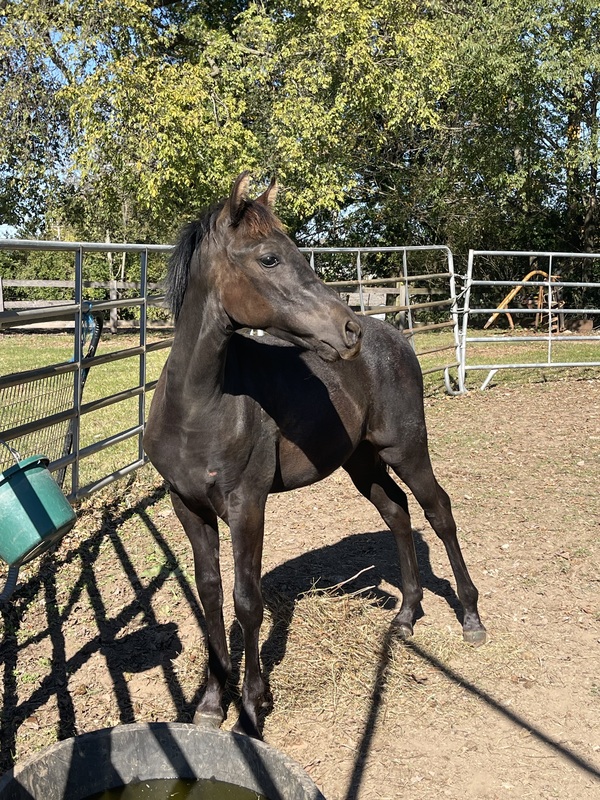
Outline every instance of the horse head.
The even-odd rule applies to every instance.
[[[314,350],[323,360],[352,359],[360,352],[362,329],[359,319],[334,291],[317,277],[305,258],[287,234],[272,209],[277,192],[276,180],[272,180],[268,188],[255,200],[248,199],[249,173],[244,172],[235,181],[229,196],[216,216],[211,232],[201,243],[200,260],[204,268],[210,264],[211,280],[218,293],[219,300],[233,327],[261,329],[304,348]]]

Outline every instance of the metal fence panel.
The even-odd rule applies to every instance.
[[[148,296],[147,263],[149,252],[167,254],[172,247],[165,245],[150,245],[28,241],[24,240],[0,240],[0,249],[72,253],[74,281],[67,284],[73,289],[72,301],[43,307],[7,309],[0,312],[0,331],[34,322],[61,319],[74,320],[73,357],[70,362],[50,365],[40,369],[0,376],[0,438],[12,442],[18,441],[23,456],[41,448],[50,448],[50,470],[56,473],[69,468],[70,478],[65,490],[70,501],[76,501],[136,469],[146,462],[142,444],[146,412],[146,395],[156,384],[146,380],[146,360],[148,352],[169,346],[171,340],[148,344],[146,330],[147,308],[161,298]],[[132,298],[92,302],[84,298],[84,280],[85,256],[90,253],[130,253],[139,259],[140,281],[136,283],[139,294]],[[86,358],[83,348],[85,319],[89,313],[134,306],[140,310],[139,345],[128,349]],[[86,403],[81,391],[83,375],[92,367],[120,360],[124,358],[137,358],[139,364],[137,385],[124,392],[109,393],[101,399]],[[85,447],[81,445],[80,426],[82,417],[100,408],[123,402],[137,397],[137,424]],[[79,468],[82,460],[94,456],[100,451],[131,438],[137,438],[137,457],[91,483],[81,486]],[[39,433],[63,424],[69,424],[72,444],[68,453],[62,454],[39,437]],[[67,381],[69,402],[65,402],[63,386],[60,402],[49,394],[59,375]],[[60,443],[64,434],[64,427],[55,434]],[[40,397],[45,397],[48,402],[40,404]]]
[[[448,247],[440,245],[426,246],[366,247],[345,247],[333,248],[323,247],[301,248],[308,256],[311,266],[324,278],[329,277],[322,263],[327,259],[338,258],[333,271],[343,271],[348,275],[346,280],[327,280],[328,284],[345,297],[357,313],[386,319],[401,328],[409,339],[417,355],[421,357],[439,353],[444,355],[437,364],[422,369],[424,374],[442,372],[447,392],[453,394],[462,392],[460,360],[461,355],[459,313],[453,255]],[[420,351],[416,342],[420,333],[448,330],[452,333],[452,344]],[[393,275],[387,278],[371,277],[369,269],[369,258],[387,259],[394,264],[387,264]],[[458,392],[452,386],[450,370],[457,370]],[[421,267],[429,263],[433,269],[424,271]],[[387,297],[381,302],[376,301],[377,295]],[[396,300],[388,305],[387,294]],[[442,300],[433,300],[434,295],[442,296]],[[425,321],[416,318],[426,316]]]
[[[488,373],[480,388],[485,389],[495,374],[502,369],[574,368],[600,366],[600,351],[597,358],[586,361],[557,359],[555,345],[560,342],[578,342],[595,341],[600,343],[600,337],[590,332],[577,332],[565,333],[565,318],[588,317],[594,320],[600,315],[600,309],[596,307],[566,305],[561,298],[567,293],[574,297],[582,296],[585,291],[600,289],[600,283],[588,280],[576,281],[562,281],[557,266],[562,261],[600,262],[600,254],[547,251],[496,251],[470,250],[464,295],[460,361],[461,365],[461,384],[465,387],[467,371],[483,371]],[[493,344],[499,347],[530,342],[545,344],[545,357],[538,361],[492,361],[488,363],[474,363],[470,344]],[[492,280],[475,278],[476,260],[481,259],[526,259],[530,269],[522,280]],[[537,330],[543,328],[543,332],[532,334],[526,330],[522,333],[508,335],[504,332],[485,336],[481,332],[473,333],[473,320],[484,315],[489,317],[484,329],[500,318],[508,319],[511,328],[515,329],[512,317],[518,315],[528,319],[534,319]],[[485,290],[491,291],[502,286],[509,289],[504,299],[494,306],[486,302]],[[532,288],[537,291],[536,301],[520,306],[514,304],[523,288]],[[483,294],[484,303],[479,305],[478,290]]]

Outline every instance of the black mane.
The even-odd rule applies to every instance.
[[[222,200],[207,208],[200,218],[185,225],[180,232],[174,249],[169,259],[165,287],[166,300],[176,322],[179,315],[189,280],[190,265],[192,257],[226,203],[226,200]],[[275,230],[283,230],[283,225],[266,204],[246,199],[242,203],[235,220],[230,223],[232,227],[236,228],[243,224],[247,236],[258,239],[269,236]]]
[[[181,230],[174,248],[169,258],[167,275],[165,279],[165,294],[167,303],[176,321],[179,315],[189,280],[190,263],[194,253],[210,229],[215,214],[223,208],[225,201],[223,200],[207,208],[200,218],[185,225]]]

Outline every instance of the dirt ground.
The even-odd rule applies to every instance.
[[[423,612],[410,645],[391,639],[389,626],[400,590],[394,543],[374,509],[361,498],[342,471],[314,487],[270,499],[267,511],[263,587],[267,606],[261,655],[275,703],[264,724],[265,739],[303,765],[329,800],[561,798],[583,800],[600,796],[600,379],[554,379],[524,386],[502,385],[460,398],[433,397],[426,399],[432,457],[439,479],[452,497],[465,558],[480,592],[480,607],[490,642],[476,650],[462,642],[453,581],[445,553],[413,501],[411,508],[425,592]],[[52,742],[82,732],[133,721],[190,720],[201,693],[205,657],[202,616],[193,587],[190,549],[154,472],[149,466],[130,482],[118,484],[85,502],[78,524],[54,553],[23,569],[19,589],[2,616],[3,705],[0,728],[1,772]],[[232,562],[227,530],[222,531],[222,563],[227,599],[226,614],[236,666],[240,663],[240,634],[233,618],[231,595]],[[236,687],[232,687],[227,727],[235,722]]]

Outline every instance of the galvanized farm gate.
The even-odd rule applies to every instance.
[[[147,355],[170,346],[171,338],[148,340],[147,311],[163,301],[158,288],[148,284],[147,269],[149,256],[165,257],[172,248],[167,245],[39,242],[0,239],[0,249],[69,253],[73,260],[72,298],[58,304],[0,310],[0,331],[49,320],[71,320],[74,327],[72,359],[30,370],[0,375],[0,438],[18,446],[26,455],[38,448],[41,434],[62,441],[65,424],[71,427],[73,444],[67,456],[57,453],[50,466],[57,474],[69,469],[68,496],[73,502],[127,474],[145,463],[142,440],[147,408],[147,394],[153,390],[157,379],[148,380]],[[498,369],[600,366],[600,358],[584,362],[555,359],[555,344],[564,341],[599,341],[599,336],[586,330],[564,332],[564,320],[577,316],[597,319],[600,310],[589,305],[567,306],[557,298],[562,291],[599,289],[600,283],[560,280],[556,267],[567,259],[600,260],[600,255],[547,252],[470,251],[463,292],[458,294],[452,252],[446,247],[357,247],[335,248],[303,248],[313,268],[324,277],[342,274],[343,279],[329,282],[360,314],[377,315],[402,328],[420,358],[440,354],[439,362],[424,367],[424,372],[442,372],[448,393],[462,393],[468,371],[488,371],[484,387]],[[85,357],[85,328],[90,312],[110,314],[125,307],[137,309],[138,340],[135,346]],[[135,290],[134,296],[98,300],[85,299],[101,284],[85,279],[86,260],[96,254],[127,254],[137,261],[137,281],[117,285]],[[80,445],[80,423],[85,415],[137,397],[137,415],[132,425],[98,441]],[[137,381],[128,389],[103,395],[89,400],[81,395],[82,378],[89,369],[125,359],[134,359]],[[541,361],[496,361],[475,363],[472,345],[492,342],[500,346],[504,343],[545,342],[547,356]],[[137,442],[136,457],[92,482],[81,484],[79,467],[82,461],[131,438]],[[475,272],[479,258],[525,258],[536,274],[525,280],[496,281],[478,279]],[[544,321],[535,332],[475,334],[468,328],[474,314],[509,319],[511,314],[528,315]],[[417,344],[420,333],[447,330],[448,340],[433,349],[419,349]],[[533,307],[510,304],[523,286],[535,289],[544,300]],[[508,300],[493,306],[477,303],[478,292],[506,287]],[[46,398],[42,413],[36,413],[32,398],[39,394]],[[457,370],[456,390],[451,383],[450,370]],[[389,277],[371,277],[384,271]],[[464,307],[459,306],[459,297],[464,297]]]
[[[147,357],[150,352],[170,346],[170,338],[148,343],[146,322],[148,307],[159,302],[161,297],[149,293],[147,274],[148,259],[151,254],[163,255],[169,252],[170,246],[122,244],[42,242],[18,240],[0,240],[0,249],[72,254],[73,286],[72,299],[42,307],[6,309],[0,313],[0,331],[17,328],[28,323],[68,319],[74,323],[73,354],[71,359],[29,370],[0,375],[0,439],[14,444],[24,457],[40,447],[40,434],[44,433],[43,446],[56,442],[62,447],[65,423],[71,427],[72,445],[68,454],[63,455],[56,449],[45,454],[52,458],[49,469],[54,472],[69,471],[66,491],[69,501],[74,502],[126,475],[145,463],[142,440],[146,414],[146,395],[154,388],[156,381],[147,381]],[[99,253],[130,253],[137,261],[139,279],[135,296],[94,301],[84,298],[93,282],[84,281],[86,258]],[[100,314],[126,307],[136,309],[139,320],[139,339],[136,346],[102,353],[102,349],[93,357],[85,357],[85,326],[90,314]],[[137,417],[131,426],[81,447],[80,424],[85,415],[126,401],[137,397]],[[106,395],[87,401],[81,392],[82,377],[88,370],[124,359],[134,359],[132,387],[114,393],[106,385]],[[129,439],[137,440],[137,457],[91,482],[81,486],[80,465],[84,459],[95,458],[103,451]],[[0,468],[7,466],[0,459]]]
[[[162,305],[159,288],[148,283],[148,258],[166,256],[172,248],[167,245],[44,242],[20,240],[0,240],[0,250],[72,254],[72,298],[43,306],[11,308],[7,302],[0,314],[0,332],[35,323],[62,320],[74,325],[73,354],[71,359],[33,369],[0,375],[0,438],[15,445],[24,457],[43,447],[51,459],[50,470],[59,475],[68,469],[69,477],[65,485],[68,499],[74,502],[128,474],[147,462],[141,443],[147,412],[147,396],[156,386],[156,378],[148,378],[147,360],[150,353],[170,347],[172,339],[163,337],[154,341],[148,339],[148,308]],[[304,248],[313,268],[326,275],[328,259],[343,259],[348,279],[331,283],[362,314],[376,314],[403,328],[419,356],[442,356],[438,364],[430,365],[423,371],[443,373],[448,390],[453,391],[449,375],[450,368],[459,373],[459,322],[452,255],[447,247],[393,247],[387,248]],[[85,357],[85,326],[90,314],[110,314],[120,308],[136,309],[139,339],[135,346],[108,352],[102,345],[93,357]],[[121,285],[136,287],[134,296],[96,300],[89,299],[101,284],[86,278],[86,263],[98,255],[126,254],[135,260],[138,280]],[[89,414],[133,399],[138,398],[136,419],[125,428],[99,440],[81,444],[81,421]],[[104,394],[90,399],[81,393],[82,378],[89,370],[124,359],[133,359],[134,386],[115,392],[107,383]],[[137,441],[136,456],[92,481],[81,481],[80,463],[128,440]],[[420,351],[414,345],[419,333],[433,330],[451,331],[451,343],[433,349]],[[369,259],[385,260],[390,278],[372,278],[369,270]],[[61,451],[66,425],[70,426],[72,445],[68,454]],[[23,281],[4,280],[6,286],[23,285]],[[0,470],[10,466],[9,460],[3,463],[0,451]],[[58,442],[59,449],[48,452],[51,442]]]
[[[495,374],[502,369],[534,369],[596,367],[600,366],[600,336],[592,331],[599,321],[600,309],[597,301],[600,283],[592,280],[566,281],[561,279],[561,271],[566,268],[570,274],[577,271],[597,273],[600,266],[600,254],[545,251],[494,251],[470,250],[464,293],[460,362],[460,386],[465,389],[467,371],[480,371],[488,373],[480,388],[485,389]],[[535,343],[544,347],[544,355],[536,361],[507,358],[477,363],[472,345],[493,345],[498,347],[498,352],[515,345]],[[477,266],[484,258],[487,262],[485,271],[489,272],[491,260],[511,259],[513,273],[522,274],[522,280],[494,280],[477,278]],[[585,361],[564,358],[564,352],[556,358],[557,345],[567,342],[571,345],[583,342],[597,342],[598,348],[595,356]],[[484,335],[483,331],[502,321],[508,321],[500,331]],[[488,317],[484,325],[479,322],[476,333],[469,329],[475,317],[481,320],[482,315]],[[490,305],[490,297],[499,297],[506,290],[506,295],[494,305]],[[534,289],[526,302],[522,300],[523,292]],[[515,316],[524,322],[517,328],[514,323]]]
[[[382,318],[402,329],[419,358],[442,354],[435,364],[422,365],[423,374],[442,373],[447,393],[456,394],[451,375],[451,369],[460,375],[460,328],[453,254],[447,246],[352,247],[329,248],[325,247],[300,248],[308,257],[312,268],[346,299],[358,314]],[[419,349],[418,343],[419,336],[432,331],[451,333],[451,340],[427,349]],[[347,280],[326,280],[330,273],[348,273]],[[390,271],[390,277],[372,277],[383,271]]]

